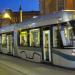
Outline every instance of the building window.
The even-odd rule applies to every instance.
[[[27,38],[28,34],[27,31],[21,31],[20,34],[20,46],[27,46],[28,45],[28,41]]]
[[[56,0],[56,3],[57,11],[62,10],[64,10],[65,2],[64,0]]]
[[[2,34],[2,47],[7,47],[7,39],[6,34]]]
[[[40,45],[40,30],[38,29],[33,29],[31,30],[30,31],[30,46],[39,47]]]

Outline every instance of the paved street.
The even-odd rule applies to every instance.
[[[24,60],[10,56],[0,54],[0,75],[75,75],[75,71],[63,69],[61,68],[55,67],[48,65],[41,64],[29,62],[29,61]]]
[[[0,63],[0,75],[26,75],[24,73],[17,71],[7,66]]]

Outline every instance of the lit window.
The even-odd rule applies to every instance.
[[[59,11],[60,10],[64,10],[64,5],[65,1],[63,0],[56,0],[57,10]]]
[[[6,34],[2,34],[2,47],[7,47],[7,43]]]
[[[40,46],[40,33],[39,29],[34,29],[30,30],[30,46],[35,46],[36,47]]]
[[[20,32],[20,46],[27,46],[28,44],[27,35],[28,37],[27,31],[24,31]]]

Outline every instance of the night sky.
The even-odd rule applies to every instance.
[[[39,11],[39,0],[0,0],[0,12],[4,11],[3,10],[8,8],[13,10],[14,11],[19,11],[20,2],[22,5],[22,10],[25,11]]]

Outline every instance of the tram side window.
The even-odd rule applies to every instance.
[[[2,47],[7,47],[7,39],[6,34],[2,34]]]
[[[33,29],[31,30],[30,31],[30,46],[39,47],[40,45],[40,30],[38,29]]]
[[[58,48],[59,48],[63,47],[61,34],[59,28],[61,27],[55,26],[53,28],[53,47]]]
[[[57,29],[56,27],[53,27],[53,47],[57,47],[57,31],[56,33]]]
[[[20,46],[27,46],[28,44],[27,35],[28,37],[27,31],[21,31],[20,34]]]

